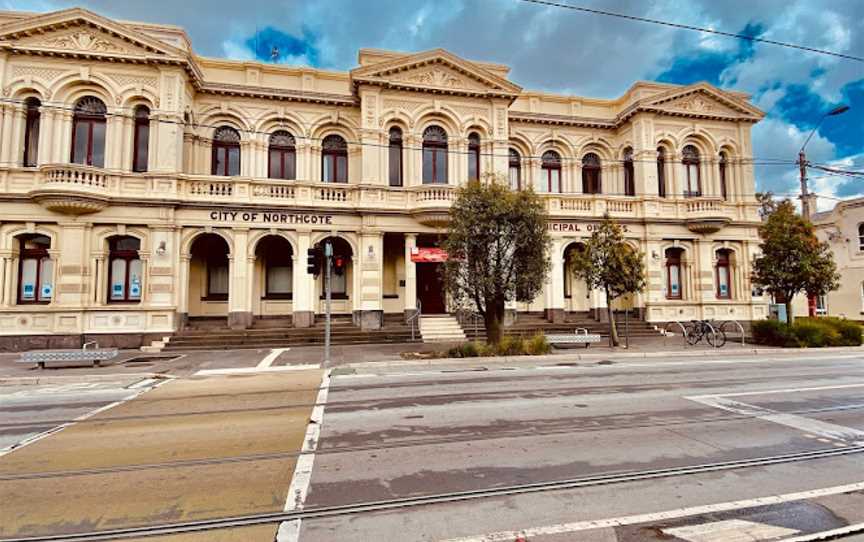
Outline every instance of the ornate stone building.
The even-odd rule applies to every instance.
[[[750,128],[764,115],[742,94],[699,83],[687,87],[638,81],[620,99],[604,100],[528,91],[509,81],[507,66],[463,59],[441,49],[413,54],[361,49],[356,69],[340,72],[196,56],[184,31],[177,27],[111,20],[79,8],[44,14],[0,12],[0,336],[26,336],[52,343],[79,341],[83,335],[104,335],[128,345],[175,331],[195,317],[224,317],[227,325],[243,328],[261,317],[286,317],[296,326],[308,326],[322,310],[321,279],[305,272],[306,251],[327,238],[333,239],[340,272],[334,278],[334,310],[353,315],[364,328],[380,327],[383,314],[412,312],[421,301],[424,313],[449,310],[434,266],[417,249],[434,247],[444,229],[456,185],[493,172],[508,178],[514,190],[532,185],[544,198],[550,217],[552,270],[542,294],[531,303],[511,307],[560,320],[568,312],[602,309],[603,297],[571,278],[565,258],[606,212],[626,226],[628,239],[644,252],[650,281],[645,293],[623,302],[639,309],[648,321],[712,318],[757,319],[766,316],[766,299],[751,296],[748,267],[758,243]]]

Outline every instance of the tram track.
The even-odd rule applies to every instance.
[[[707,463],[669,468],[599,474],[583,477],[512,485],[365,502],[333,506],[322,506],[287,512],[276,512],[171,523],[156,525],[120,528],[86,532],[0,538],[0,542],[47,542],[64,541],[73,542],[118,540],[190,533],[273,524],[300,519],[304,520],[371,513],[490,498],[575,489],[626,483],[647,480],[760,467],[854,455],[864,452],[864,444],[842,448],[830,448],[723,462]]]
[[[753,419],[752,415],[738,414],[711,414],[710,416],[682,421],[671,421],[662,423],[605,424],[582,427],[564,427],[553,430],[535,430],[489,435],[480,435],[473,433],[433,438],[417,439],[400,442],[379,443],[362,446],[335,446],[331,448],[318,448],[314,455],[323,456],[437,445],[501,440],[514,438],[535,437],[601,432],[630,429],[657,429],[728,422]],[[10,474],[0,474],[0,481],[15,481],[111,474],[127,472],[191,467],[297,458],[311,452],[288,451],[209,458],[191,459],[96,468],[76,469]],[[794,410],[785,413],[797,415],[850,411],[864,409],[863,404]]]

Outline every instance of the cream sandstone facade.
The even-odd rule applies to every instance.
[[[561,177],[543,197],[550,215],[552,269],[542,294],[532,303],[511,308],[543,312],[558,321],[568,312],[602,309],[603,296],[587,291],[565,273],[565,254],[606,212],[626,226],[629,240],[646,254],[649,288],[630,301],[650,322],[704,318],[764,319],[768,300],[750,295],[749,267],[758,243],[750,131],[763,114],[742,95],[703,84],[680,86],[638,82],[617,100],[602,100],[527,91],[507,80],[507,66],[465,60],[441,49],[414,54],[361,49],[358,67],[346,73],[195,56],[185,32],[176,27],[110,20],[78,8],[40,15],[1,12],[0,22],[0,336],[80,339],[84,335],[127,337],[126,344],[176,331],[191,317],[224,316],[231,327],[247,327],[259,316],[292,316],[295,326],[309,326],[322,308],[320,278],[305,273],[306,250],[328,237],[338,237],[345,264],[343,294],[333,303],[337,312],[352,313],[363,328],[379,328],[384,313],[411,313],[420,297],[435,295],[434,273],[411,260],[414,247],[432,246],[445,227],[455,187],[474,174],[469,158],[478,161],[480,173],[508,175],[513,150],[521,183],[548,191],[550,175]],[[293,179],[270,179],[272,133],[291,133],[295,170]],[[430,127],[446,132],[446,164],[424,173],[424,135]],[[236,154],[217,162],[214,135],[224,127],[239,137],[239,171],[229,171]],[[401,129],[400,186],[391,186],[391,128]],[[586,154],[600,158],[600,193],[585,193]],[[334,134],[346,142],[345,157],[323,157]],[[137,135],[139,105],[148,108],[147,137]],[[38,133],[34,137],[27,104],[38,113]],[[132,164],[145,147],[144,172]],[[347,183],[322,181],[339,177],[347,162]],[[33,279],[38,259],[50,260]],[[548,150],[560,157],[543,167]],[[658,149],[663,149],[665,165],[658,168]]]

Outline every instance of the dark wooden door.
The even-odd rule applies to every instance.
[[[439,269],[442,264],[438,263],[416,263],[417,292],[417,296],[421,303],[421,311],[425,314],[439,314],[445,312],[444,296],[442,278]]]

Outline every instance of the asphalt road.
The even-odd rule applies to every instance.
[[[288,511],[303,520],[262,525],[144,538],[161,542],[234,541],[290,542],[351,541],[595,541],[688,540],[692,542],[786,540],[864,522],[864,352],[767,357],[687,358],[553,364],[515,363],[337,368],[329,374],[320,370],[196,375],[191,365],[171,381],[149,381],[133,375],[0,387],[0,448],[26,443],[0,457],[0,541],[14,536],[64,534]],[[259,359],[220,353],[217,367],[253,370]],[[309,515],[336,506],[350,507],[326,518]],[[213,368],[205,353],[200,355],[202,367]],[[87,417],[59,429],[64,421]]]

